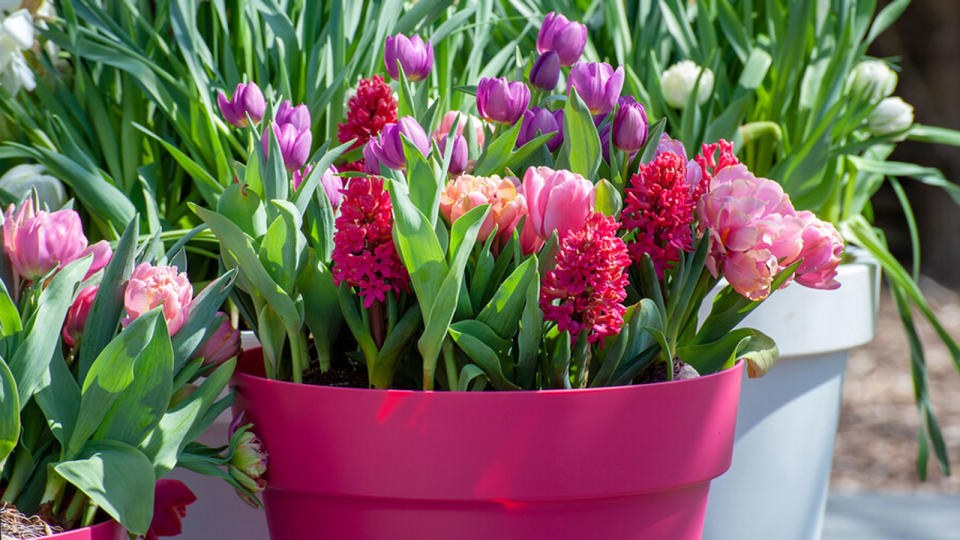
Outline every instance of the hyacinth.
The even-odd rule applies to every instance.
[[[389,85],[378,75],[367,79],[361,79],[356,90],[356,95],[350,98],[348,104],[347,121],[338,124],[337,138],[342,143],[355,139],[349,150],[353,150],[366,144],[369,139],[378,135],[386,124],[398,122],[398,104]],[[347,170],[363,170],[359,169],[350,168]]]
[[[624,227],[634,232],[634,239],[629,245],[629,251],[632,261],[639,262],[645,254],[649,254],[659,277],[678,260],[681,251],[690,251],[693,241],[691,229],[697,200],[695,193],[687,183],[687,167],[684,158],[671,152],[662,152],[652,162],[640,165],[638,172],[631,177],[630,186],[625,190],[626,198],[622,219]]]
[[[569,231],[561,239],[554,269],[547,273],[542,280],[540,304],[545,319],[557,322],[559,331],[569,331],[573,342],[582,329],[588,331],[588,341],[592,343],[618,332],[623,324],[625,290],[628,280],[625,270],[631,263],[625,243],[615,235],[620,225],[612,218],[597,212],[588,217],[580,228]]]
[[[340,215],[336,221],[335,246],[332,254],[334,283],[339,286],[343,282],[358,289],[358,293],[364,300],[364,306],[370,308],[375,300],[385,301],[387,291],[408,291],[409,276],[396,251],[392,237],[392,207],[388,193],[383,189],[383,177],[372,176],[351,178],[343,192],[344,196],[340,206]]]
[[[702,144],[701,153],[693,158],[699,166],[699,172],[702,176],[699,178],[694,186],[698,192],[697,197],[701,196],[710,186],[710,179],[724,168],[739,165],[740,163],[734,152],[733,144],[722,139],[717,142],[712,144]]]

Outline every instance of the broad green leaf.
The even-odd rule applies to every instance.
[[[499,390],[521,390],[518,386],[505,378],[500,360],[496,352],[481,340],[470,334],[458,332],[451,327],[448,332],[459,348],[478,366],[482,369],[493,386]]]
[[[49,368],[35,394],[35,400],[45,416],[47,426],[62,446],[66,445],[73,430],[78,412],[78,405],[82,399],[80,389],[59,349],[55,349]]]
[[[16,305],[12,300],[2,279],[0,279],[0,336],[8,336],[22,331],[22,323],[18,309]]]
[[[481,176],[488,176],[504,166],[507,162],[516,145],[516,143],[522,123],[522,119],[509,129],[504,132],[494,140],[486,145],[474,168],[474,175]]]
[[[589,179],[593,180],[599,167],[602,156],[599,136],[590,110],[579,96],[576,89],[571,89],[569,97],[564,108],[564,140],[558,156],[557,168],[566,168]]]
[[[425,318],[429,315],[427,308],[437,296],[448,267],[435,232],[426,217],[412,202],[408,194],[395,182],[389,182],[394,218],[394,233],[397,251],[408,271]]]
[[[543,316],[539,304],[540,292],[540,272],[535,272],[534,277],[529,283],[525,292],[525,302],[520,323],[520,328],[517,340],[517,381],[521,387],[527,389],[532,388],[535,380],[539,347],[541,341]]]
[[[483,323],[493,330],[503,339],[510,339],[517,333],[526,295],[530,282],[536,277],[537,261],[534,257],[530,257],[518,266],[501,284],[491,299],[476,317],[477,321]]]
[[[253,238],[259,238],[266,232],[267,228],[266,212],[265,208],[256,192],[249,188],[247,184],[238,184],[234,183],[225,189],[217,201],[217,212],[228,219]]]
[[[329,368],[331,360],[331,345],[339,334],[343,322],[343,318],[338,303],[338,288],[333,283],[332,273],[326,265],[316,259],[315,255],[311,254],[311,258],[305,266],[304,270],[297,279],[297,288],[303,296],[304,304],[304,316],[305,322],[313,337],[314,343],[321,369],[325,370]]]
[[[0,465],[4,462],[16,446],[20,432],[20,408],[16,383],[5,361],[0,357]]]
[[[171,339],[172,341],[175,374],[179,372],[204,341],[217,330],[215,315],[220,309],[232,289],[236,271],[230,270],[209,284],[195,297],[191,303],[189,312],[181,327]]]
[[[732,367],[737,360],[745,360],[748,374],[752,378],[763,376],[778,359],[778,348],[770,337],[754,329],[748,328],[741,328],[732,331],[719,340],[710,343],[682,346],[677,349],[676,354],[680,359],[694,367],[702,375],[708,374]]]
[[[135,448],[121,442],[105,440],[87,442],[76,460],[58,462],[52,467],[59,475],[78,488],[96,504],[131,533],[138,535],[145,535],[152,520],[153,510],[155,477],[150,462],[144,454]]]
[[[595,186],[595,209],[607,216],[618,217],[624,203],[623,202],[619,192],[614,185],[605,179],[601,179]]]

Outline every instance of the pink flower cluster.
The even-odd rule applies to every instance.
[[[625,288],[629,280],[624,270],[631,264],[625,243],[615,235],[620,225],[613,219],[598,212],[592,214],[578,227],[562,235],[554,269],[547,273],[542,280],[540,304],[545,319],[557,322],[559,331],[569,331],[573,341],[582,330],[588,331],[588,342],[594,343],[606,336],[616,334],[622,326],[625,309],[622,302],[626,297]]]
[[[343,192],[344,196],[340,206],[340,215],[336,221],[336,230],[332,255],[334,284],[339,285],[343,282],[358,289],[359,295],[364,298],[364,307],[371,307],[374,301],[385,301],[387,291],[408,291],[409,276],[396,251],[392,238],[393,218],[389,194],[383,189],[383,178],[375,176],[351,178]]]
[[[843,241],[832,224],[819,220],[810,212],[796,212],[789,198],[778,183],[764,178],[756,178],[743,164],[720,168],[712,178],[710,190],[701,198],[698,208],[700,230],[709,229],[710,249],[706,263],[713,276],[723,275],[736,291],[753,300],[764,299],[771,291],[772,281],[780,271],[802,258],[802,262],[795,276],[797,282],[812,288],[830,289],[838,287],[836,268],[843,250]]]

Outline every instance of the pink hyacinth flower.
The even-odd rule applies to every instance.
[[[525,173],[521,187],[521,191],[526,200],[528,215],[521,237],[521,247],[526,254],[538,251],[555,230],[560,236],[572,229],[579,229],[594,211],[595,195],[593,183],[578,174],[565,170],[555,170],[545,167],[530,167]]]
[[[178,273],[177,267],[167,266],[153,266],[147,263],[141,263],[134,270],[127,285],[124,296],[126,315],[122,321],[124,327],[151,309],[162,305],[163,315],[168,327],[169,334],[173,336],[182,326],[188,314],[193,295],[193,288],[185,273]]]

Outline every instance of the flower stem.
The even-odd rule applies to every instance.
[[[0,501],[8,503],[14,503],[27,482],[34,467],[33,461],[27,452],[22,450],[16,453],[13,464],[13,469],[6,487],[3,492],[3,495]]]
[[[68,527],[72,528],[76,521],[80,519],[80,513],[84,508],[89,499],[82,491],[77,490],[73,496],[65,512],[64,520]]]
[[[442,346],[442,351],[449,390],[455,392],[458,388],[458,377],[457,368],[454,355],[453,345],[449,337],[444,339]]]
[[[83,518],[81,522],[81,527],[87,527],[93,525],[93,523],[99,508],[97,504],[90,500],[84,512]]]
[[[380,349],[384,343],[386,331],[385,324],[385,307],[383,301],[375,300],[369,309],[370,319],[370,327],[373,338],[377,348]]]

